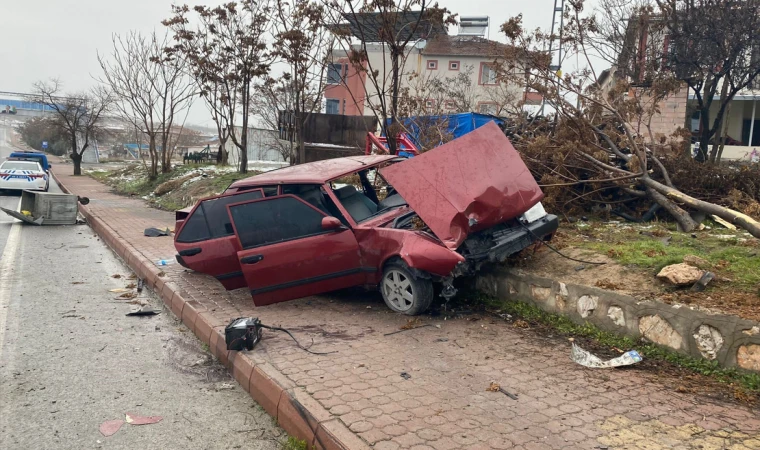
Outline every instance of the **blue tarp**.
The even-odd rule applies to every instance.
[[[435,116],[420,116],[400,119],[400,121],[409,132],[411,140],[419,147],[419,127],[433,124],[437,124],[447,120],[447,131],[455,138],[460,137],[492,121],[496,122],[498,125],[502,125],[504,121],[496,116],[469,112],[471,113],[464,113]],[[390,119],[386,122],[390,124]]]

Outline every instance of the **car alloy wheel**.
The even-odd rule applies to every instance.
[[[431,306],[433,298],[433,287],[431,279],[419,276],[415,276],[402,261],[388,263],[385,267],[380,285],[380,289],[387,306],[394,311],[409,315],[421,314]]]
[[[391,269],[386,272],[383,281],[383,291],[384,295],[397,311],[404,312],[410,309],[414,304],[414,298],[415,294],[413,286],[410,279],[398,269]]]

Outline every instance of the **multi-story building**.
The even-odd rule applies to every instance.
[[[400,89],[406,95],[417,99],[423,110],[432,113],[463,112],[470,111],[488,114],[501,115],[524,103],[533,104],[542,100],[537,93],[527,92],[524,84],[501,81],[493,64],[501,60],[510,48],[505,44],[477,35],[463,34],[458,35],[439,34],[429,39],[416,41],[404,53],[401,66]],[[391,59],[387,49],[382,43],[368,43],[361,46],[366,48],[367,56],[360,71],[349,59],[349,52],[360,50],[358,44],[348,50],[332,50],[332,62],[326,71],[325,112],[329,114],[358,115],[371,115],[377,106],[379,97],[383,92],[388,98],[391,85]],[[434,96],[430,88],[448,80],[448,84],[464,91],[451,98],[442,95],[439,89]],[[377,76],[371,76],[366,72],[376,72]]]

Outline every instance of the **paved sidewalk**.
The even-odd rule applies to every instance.
[[[92,226],[127,263],[162,295],[165,302],[231,370],[236,379],[290,433],[323,448],[432,449],[573,448],[706,448],[760,449],[760,418],[756,411],[668,390],[645,372],[634,370],[587,370],[569,361],[570,348],[491,320],[439,320],[426,316],[420,320],[433,326],[384,337],[407,322],[407,317],[389,312],[378,295],[319,296],[255,309],[246,290],[227,292],[213,278],[187,271],[177,264],[167,266],[161,275],[151,261],[176,254],[170,237],[149,238],[142,236],[144,228],[174,226],[173,214],[148,208],[144,201],[115,195],[105,186],[88,177],[70,177],[71,165],[55,165],[58,180],[75,194],[88,196],[92,202],[84,209]],[[261,343],[253,352],[227,352],[224,347],[223,327],[232,317],[258,316],[264,323],[286,327],[307,343],[313,338],[315,351],[337,351],[331,355],[319,356],[300,351],[286,335],[266,332]],[[520,395],[517,402],[500,393],[485,391],[492,380]]]

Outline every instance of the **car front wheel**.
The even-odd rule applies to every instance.
[[[386,265],[380,287],[382,295],[387,306],[394,311],[409,315],[417,315],[422,313],[428,309],[432,303],[433,297],[433,286],[431,280],[413,276],[405,264],[397,262]]]

